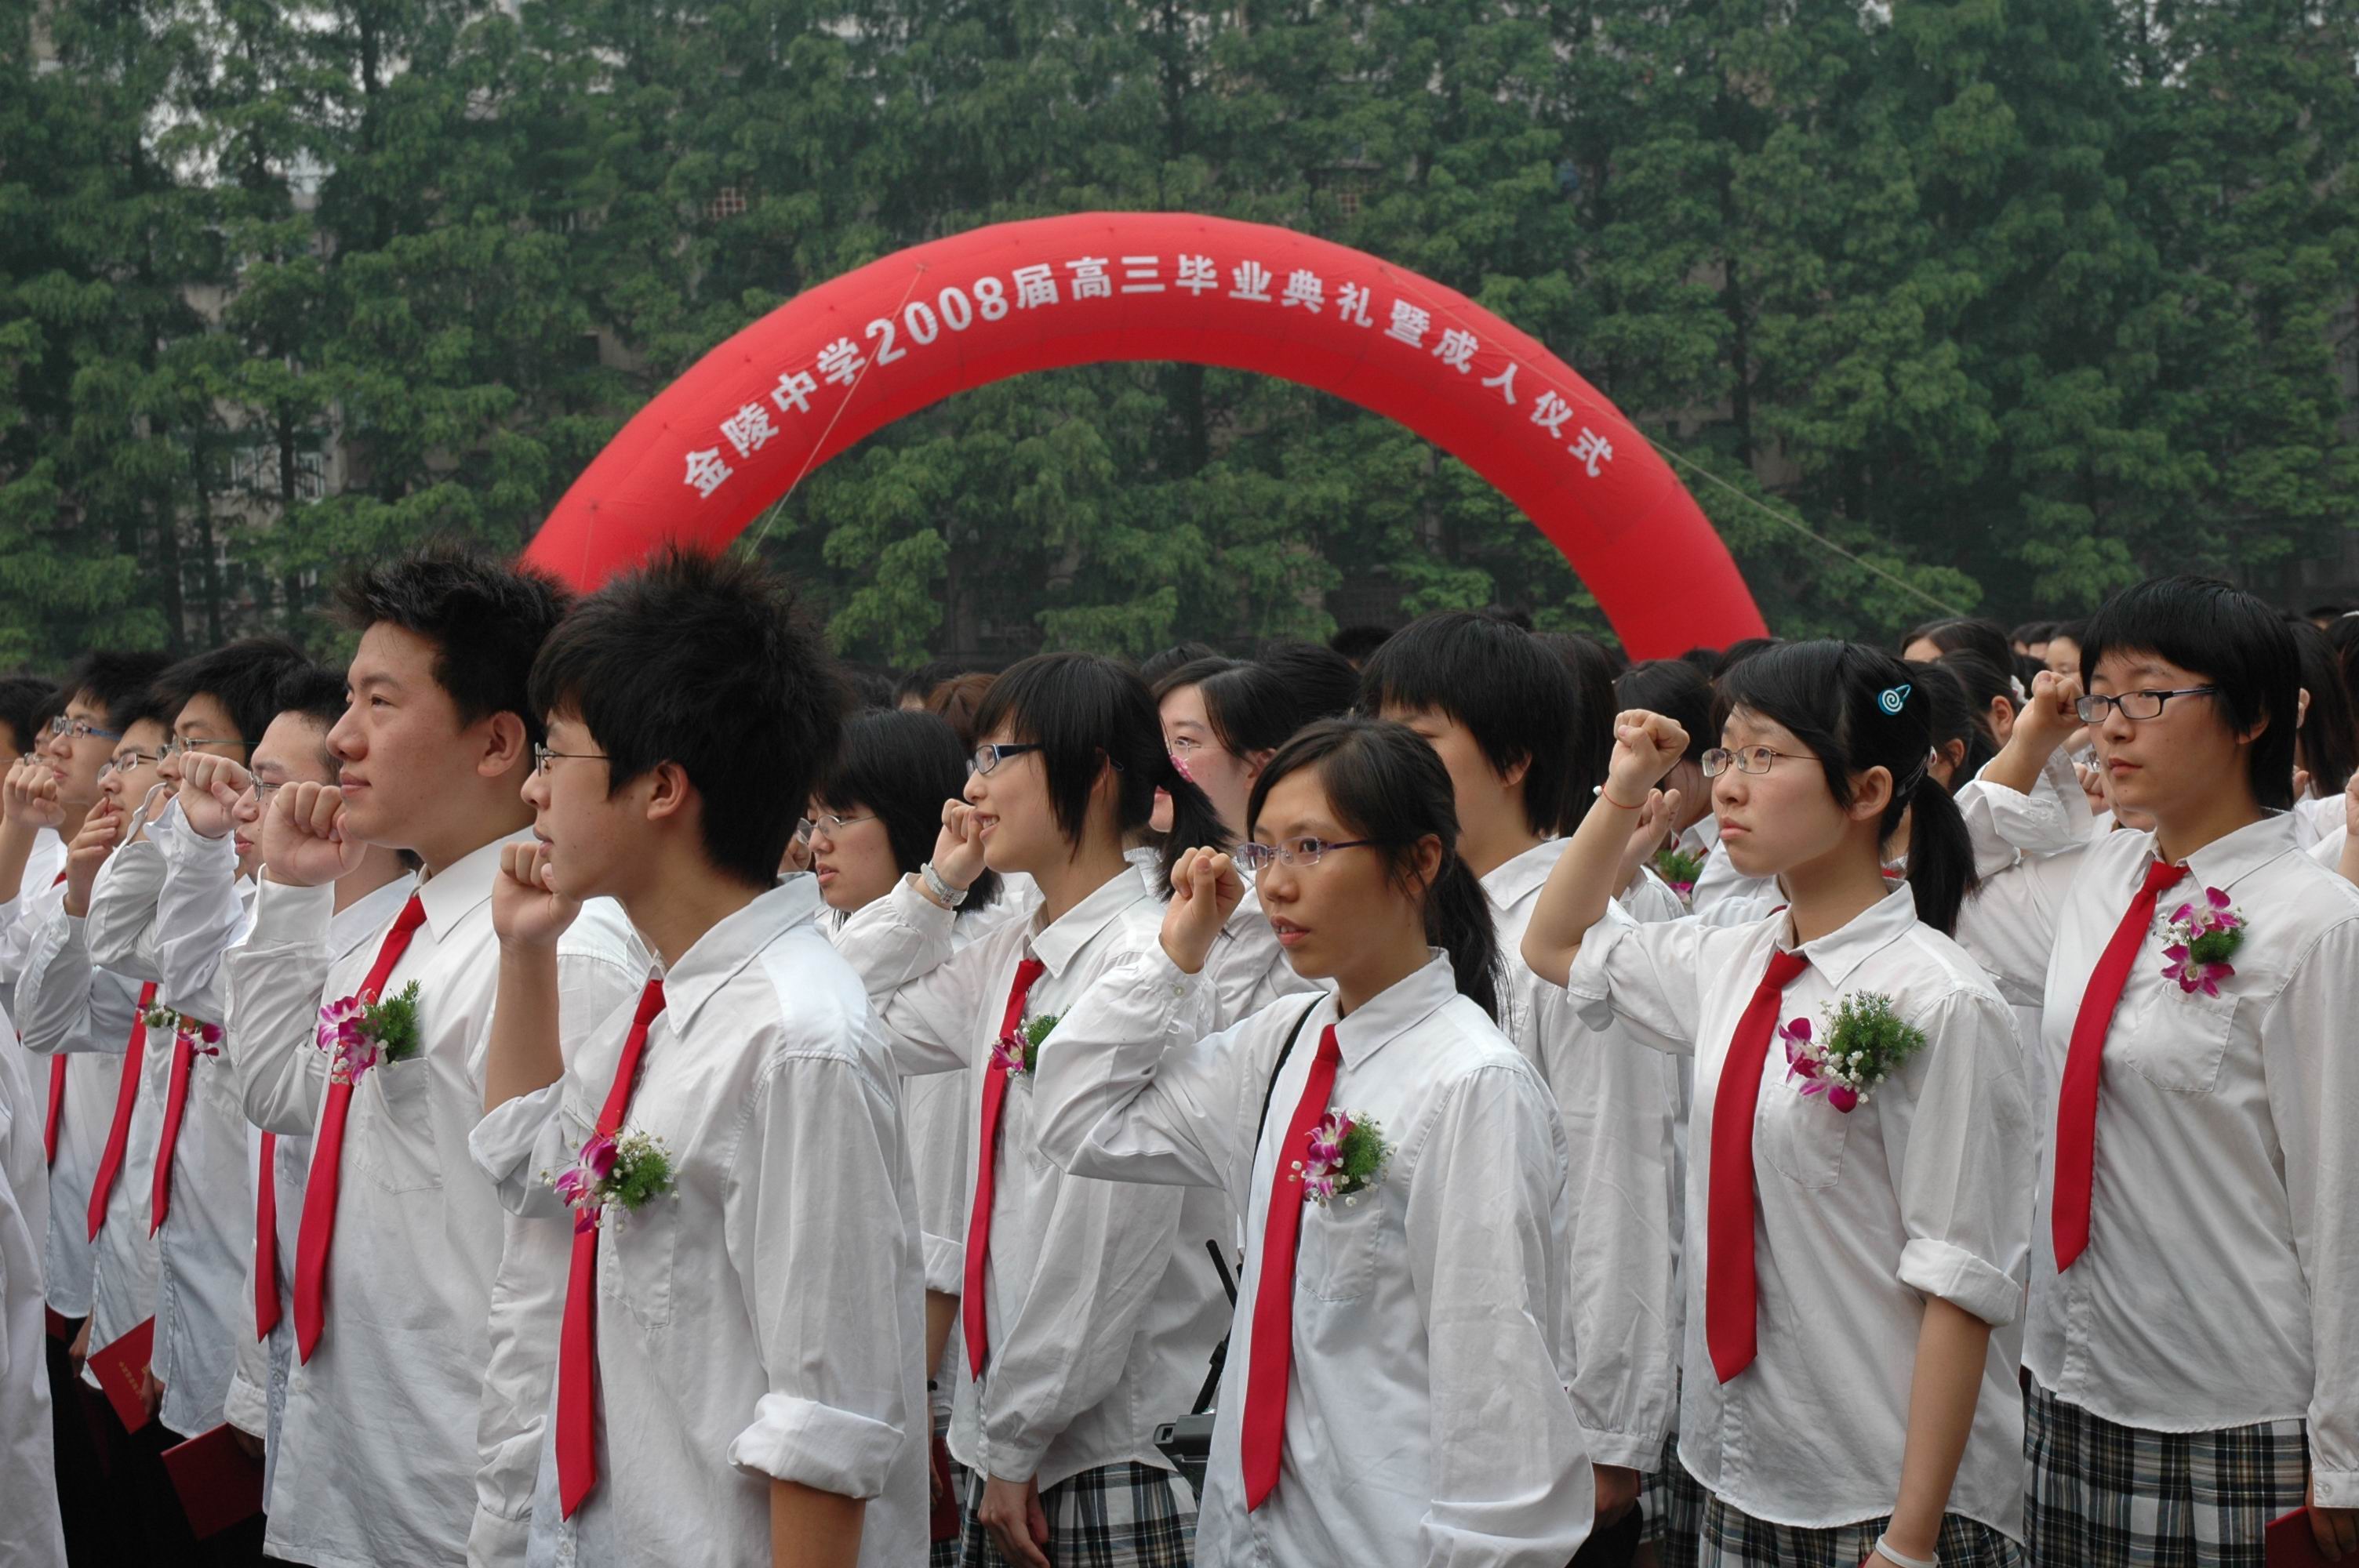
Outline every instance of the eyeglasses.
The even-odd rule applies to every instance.
[[[1741,748],[1712,748],[1705,751],[1700,759],[1702,774],[1708,778],[1717,777],[1733,767],[1741,773],[1751,775],[1766,774],[1770,772],[1774,760],[1817,761],[1814,757],[1777,752],[1767,746],[1753,746]]]
[[[609,760],[604,753],[567,753],[554,751],[543,744],[536,744],[533,748],[534,773],[544,776],[549,773],[551,762],[556,760]]]
[[[160,753],[141,752],[136,749],[118,753],[101,765],[98,776],[103,778],[113,773],[126,773],[142,765],[151,765],[161,762]]]
[[[68,737],[77,741],[93,736],[114,741],[123,739],[123,732],[96,726],[86,720],[72,720],[61,715],[52,719],[49,726],[49,733],[54,737]]]
[[[1274,846],[1251,841],[1238,845],[1230,852],[1235,863],[1247,871],[1259,871],[1276,860],[1298,868],[1316,865],[1326,853],[1345,849],[1375,846],[1379,840],[1328,841],[1306,835]]]
[[[2124,718],[2135,721],[2159,718],[2169,698],[2182,696],[2217,695],[2219,689],[2215,685],[2182,688],[2137,690],[2113,696],[2089,694],[2080,697],[2075,705],[2077,714],[2084,725],[2096,725],[2104,722],[2109,708],[2118,710]]]
[[[986,775],[994,772],[1002,762],[1013,757],[1043,750],[1042,743],[1028,742],[1025,743],[984,743],[975,748],[971,760],[973,772]]]
[[[250,793],[255,796],[259,813],[266,817],[268,814],[275,795],[285,787],[285,784],[265,784],[256,779],[250,784]]]
[[[846,816],[830,813],[824,813],[816,817],[806,819],[805,827],[814,832],[824,831],[832,836],[853,825],[875,820],[875,815]]]
[[[1169,737],[1166,743],[1167,750],[1175,760],[1183,760],[1208,743],[1201,740],[1188,737]]]
[[[179,758],[192,750],[215,747],[232,748],[240,751],[249,751],[253,748],[246,743],[232,740],[176,736],[167,742],[160,754],[166,758]]]

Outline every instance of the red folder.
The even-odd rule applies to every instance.
[[[2318,1546],[2305,1508],[2298,1508],[2271,1522],[2266,1530],[2266,1559],[2268,1568],[2333,1568],[2329,1560]]]
[[[136,1433],[152,1419],[142,1396],[141,1383],[153,1357],[154,1321],[151,1317],[102,1348],[90,1353],[87,1364],[126,1433]]]
[[[261,1460],[249,1455],[238,1442],[236,1430],[224,1423],[165,1451],[162,1457],[194,1535],[201,1541],[245,1521],[262,1510],[264,1469]]]
[[[69,1319],[45,1304],[44,1309],[46,1332],[50,1338],[70,1343],[75,1331],[75,1320]]]

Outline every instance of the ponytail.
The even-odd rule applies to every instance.
[[[1164,836],[1158,855],[1161,874],[1158,880],[1158,895],[1167,903],[1172,895],[1172,875],[1181,857],[1190,849],[1210,848],[1225,851],[1232,847],[1232,839],[1217,811],[1200,787],[1180,772],[1167,752],[1160,752],[1160,766],[1155,776],[1157,786],[1168,794],[1171,806],[1171,827]]]
[[[1477,1003],[1496,1022],[1498,1019],[1499,952],[1495,925],[1488,900],[1465,861],[1452,849],[1448,849],[1425,900],[1425,925],[1429,945],[1443,949],[1451,959],[1459,992]]]
[[[1930,777],[1922,781],[1901,806],[1911,812],[1907,875],[1919,919],[1946,935],[1954,935],[1957,918],[1965,899],[1977,883],[1969,831],[1955,800]]]

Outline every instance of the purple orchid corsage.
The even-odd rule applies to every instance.
[[[394,998],[372,1003],[350,995],[321,1008],[315,1035],[315,1046],[329,1057],[332,1083],[354,1084],[373,1066],[405,1060],[419,1049],[419,983],[413,981]]]
[[[594,1230],[603,1225],[610,1205],[625,1213],[635,1212],[655,1198],[671,1194],[676,1180],[669,1152],[662,1140],[642,1131],[625,1130],[618,1135],[596,1134],[584,1142],[572,1163],[556,1175],[541,1173],[560,1199],[573,1211],[576,1235]]]
[[[2235,970],[2228,960],[2241,947],[2246,924],[2223,890],[2207,887],[2201,902],[2191,900],[2172,912],[2166,929],[2171,944],[2164,949],[2166,977],[2177,982],[2184,993],[2201,991],[2207,996],[2219,997],[2219,981],[2234,977]]]
[[[1875,1089],[1928,1043],[1922,1031],[1900,1018],[1890,997],[1878,993],[1862,993],[1838,999],[1825,1042],[1817,1041],[1811,1022],[1805,1016],[1779,1025],[1777,1033],[1785,1047],[1788,1079],[1804,1079],[1799,1092],[1805,1098],[1823,1096],[1830,1106],[1846,1115],[1873,1099]]]
[[[1305,1199],[1327,1206],[1339,1198],[1348,1206],[1380,1181],[1394,1150],[1382,1137],[1377,1122],[1363,1114],[1331,1110],[1307,1131],[1305,1159],[1294,1162],[1292,1176],[1303,1184]]]

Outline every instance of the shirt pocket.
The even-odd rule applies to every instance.
[[[1337,1196],[1324,1206],[1301,1198],[1299,1186],[1288,1183],[1285,1201],[1302,1201],[1305,1205],[1298,1241],[1297,1284],[1316,1299],[1330,1303],[1349,1303],[1366,1297],[1373,1288],[1375,1258],[1383,1223],[1384,1194],[1375,1189],[1349,1198]]]
[[[1810,1190],[1829,1189],[1839,1183],[1852,1115],[1838,1110],[1821,1096],[1804,1097],[1800,1092],[1801,1079],[1787,1079],[1763,1086],[1757,1114],[1756,1135],[1762,1154],[1772,1167],[1794,1184]]]
[[[598,1274],[601,1289],[619,1302],[641,1328],[651,1329],[669,1325],[673,1315],[673,1279],[677,1256],[679,1204],[674,1195],[667,1194],[652,1198],[634,1212],[612,1205],[604,1218],[599,1241]]]
[[[2234,1025],[2236,998],[2180,990],[2175,982],[2165,980],[2129,1018],[2120,1021],[2108,1037],[2104,1052],[2161,1088],[2183,1094],[2209,1094],[2215,1088]]]
[[[354,1086],[347,1117],[345,1149],[353,1166],[382,1191],[398,1193],[438,1189],[443,1183],[431,1118],[432,1063],[422,1055],[391,1063],[381,1063],[364,1071]]]

